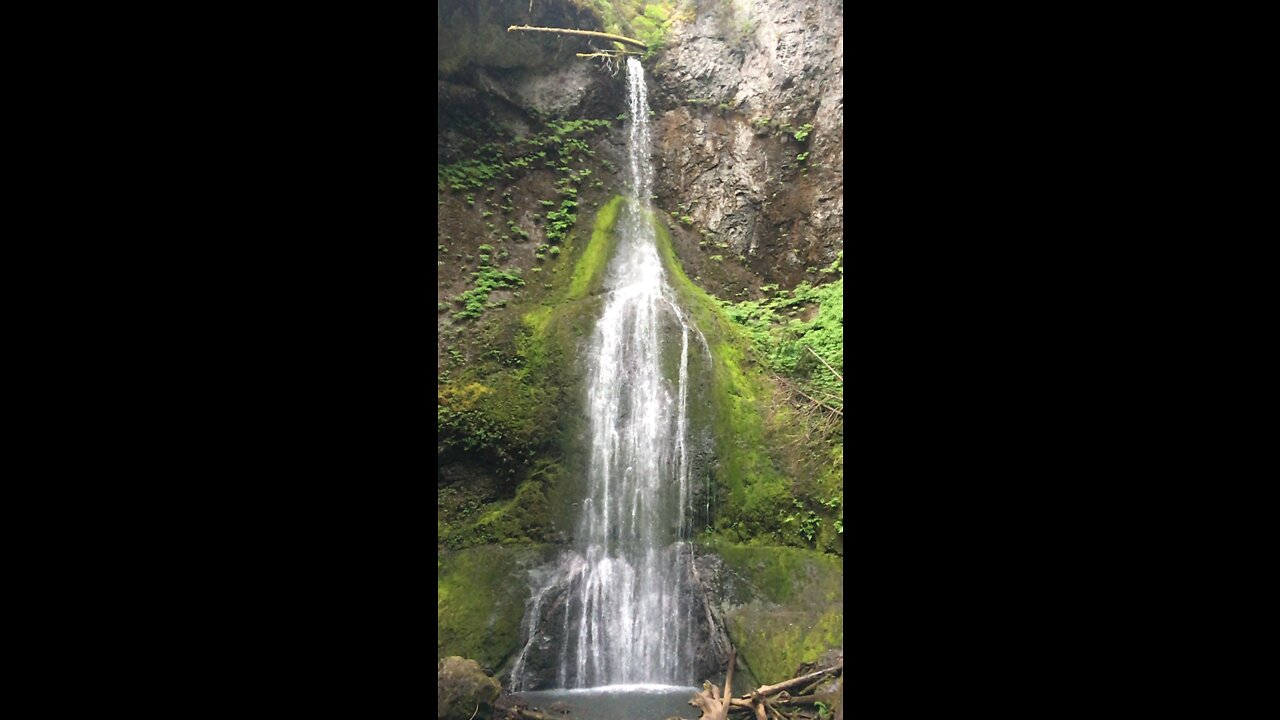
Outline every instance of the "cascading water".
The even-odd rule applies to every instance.
[[[618,242],[606,279],[604,307],[592,339],[587,377],[587,412],[591,436],[587,488],[572,552],[568,550],[541,581],[525,612],[526,643],[512,670],[512,690],[527,688],[526,667],[533,652],[555,657],[557,685],[565,689],[624,684],[692,684],[694,680],[692,627],[703,609],[694,607],[688,580],[690,553],[686,513],[690,498],[687,403],[691,327],[675,301],[658,253],[649,203],[653,174],[650,158],[650,127],[643,68],[635,58],[627,59],[627,78],[630,122],[628,146],[631,195],[619,223]],[[535,650],[535,642],[550,635],[542,625],[563,622],[553,633],[558,638]]]

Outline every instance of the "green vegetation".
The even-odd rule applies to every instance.
[[[438,657],[457,655],[473,659],[494,672],[519,650],[521,620],[528,591],[527,585],[519,579],[524,569],[547,558],[547,549],[540,547],[518,547],[489,545],[476,547],[459,552],[443,553],[438,560]]]
[[[743,324],[736,321],[729,311],[735,305],[717,300],[689,280],[674,253],[667,229],[655,218],[659,249],[676,291],[706,337],[712,356],[711,381],[713,433],[718,466],[714,478],[720,493],[714,531],[738,542],[816,547],[828,551],[841,551],[833,521],[842,515],[842,452],[832,455],[830,438],[812,432],[813,420],[792,408],[766,364],[775,361],[766,354],[764,362],[758,356],[762,350]],[[824,315],[821,328],[811,328],[802,338],[817,342],[825,331],[828,318]],[[821,505],[814,497],[841,499],[836,507]]]
[[[748,546],[721,541],[703,542],[704,548],[719,554],[734,577],[743,582],[735,584],[737,595],[728,599],[734,607],[726,616],[729,635],[760,683],[771,683],[792,677],[799,665],[817,660],[827,649],[843,645],[843,558],[796,548]]]
[[[563,246],[542,246],[553,257],[575,258],[572,267],[548,267],[549,282],[535,284],[540,300],[494,316],[475,326],[464,345],[445,350],[452,369],[441,374],[438,396],[438,455],[446,462],[463,459],[484,467],[483,482],[440,486],[439,538],[444,547],[459,549],[485,543],[550,542],[553,518],[566,516],[570,494],[563,491],[562,442],[581,419],[572,390],[577,384],[576,340],[592,328],[599,304],[587,294],[601,287],[622,197],[614,197],[597,215],[590,241],[583,246],[568,238]],[[486,276],[492,282],[500,272],[489,268]]]
[[[544,460],[536,463],[537,470],[531,474],[531,479],[520,484],[513,499],[485,502],[482,495],[469,493],[464,489],[450,487],[439,490],[440,494],[453,496],[440,499],[441,505],[450,505],[450,523],[438,523],[439,542],[449,549],[461,549],[483,544],[519,544],[542,543],[551,541],[550,512],[544,479],[553,483],[558,480],[559,466]]]
[[[833,393],[841,389],[842,383],[823,361],[842,374],[843,360],[843,274],[842,255],[823,272],[839,273],[841,277],[834,282],[815,286],[805,281],[791,291],[773,289],[773,298],[735,303],[720,303],[727,317],[745,330],[757,357],[770,371],[801,382],[806,388]],[[811,319],[802,319],[789,314],[794,310],[817,308]]]
[[[604,20],[605,31],[638,39],[650,47],[641,59],[648,60],[664,46],[666,33],[675,22],[693,20],[692,8],[679,13],[674,12],[680,3],[674,0],[594,0],[595,7],[599,10]],[[614,43],[614,48],[623,49],[623,44]]]
[[[583,298],[589,290],[598,289],[603,281],[604,269],[614,246],[613,232],[624,198],[616,195],[598,211],[590,240],[573,272],[568,292],[567,299],[574,300]]]
[[[582,345],[594,329],[624,198],[603,193],[620,169],[597,155],[592,142],[611,119],[549,119],[535,112],[530,136],[513,138],[497,122],[456,123],[442,157],[460,162],[438,163],[438,203],[446,203],[455,236],[438,240],[439,265],[455,283],[471,274],[466,287],[448,285],[449,296],[438,303],[441,327],[438,403],[438,589],[439,653],[475,658],[492,671],[509,664],[518,645],[527,569],[552,557],[571,529],[583,471]],[[690,377],[698,387],[697,428],[710,428],[714,463],[708,463],[714,516],[701,541],[711,544],[755,596],[724,618],[743,659],[762,682],[781,680],[828,648],[843,644],[838,589],[843,553],[843,422],[825,423],[797,393],[802,391],[827,402],[843,401],[842,258],[795,288],[743,287],[741,268],[719,266],[728,302],[705,292],[685,275],[671,245],[668,228],[693,226],[692,206],[673,201],[666,224],[657,222],[661,254],[683,307],[705,334],[709,351],[690,358]],[[686,20],[693,6],[641,0],[575,0],[580,7],[596,6],[618,32],[645,40],[656,52],[673,23]],[[813,130],[811,123],[794,129],[768,117],[757,119],[756,129],[779,138],[778,156],[807,162],[809,145],[785,152],[784,132],[803,145]],[[735,252],[707,230],[699,231],[713,264]],[[735,109],[720,96],[687,99],[687,104],[725,113]],[[754,29],[749,17],[735,16],[725,31]],[[509,258],[540,263],[522,273]],[[491,216],[501,209],[506,228]]]
[[[839,552],[843,530],[843,254],[817,274],[840,276],[836,281],[817,286],[805,282],[790,291],[764,285],[760,291],[773,293],[771,298],[736,302],[713,300],[743,340],[749,344],[751,358],[764,371],[786,400],[771,399],[772,406],[785,405],[778,416],[789,419],[773,423],[776,428],[791,422],[797,429],[785,443],[805,448],[804,454],[783,463],[791,468],[790,476],[797,478],[789,500],[775,493],[783,537],[804,540],[795,544]],[[785,437],[789,432],[779,429],[776,435]]]
[[[830,648],[843,646],[843,604],[831,606],[824,611],[798,612],[765,607],[749,606],[735,609],[728,613],[726,623],[729,634],[739,651],[760,683],[774,683],[790,678],[802,664],[815,662]]]
[[[721,556],[732,570],[746,581],[751,589],[771,603],[796,605],[800,608],[816,608],[843,600],[843,586],[840,575],[843,567],[843,558],[797,548],[749,546],[722,541],[703,541],[703,546]],[[738,601],[745,602],[751,598],[741,597]]]
[[[500,176],[510,180],[514,179],[513,171],[523,171],[529,168],[539,159],[546,158],[548,150],[555,149],[562,162],[577,152],[581,158],[595,155],[583,138],[591,133],[611,125],[609,119],[588,119],[552,120],[545,122],[544,132],[529,136],[520,141],[517,146],[527,148],[524,152],[510,158],[505,155],[510,149],[505,150],[494,142],[479,147],[478,157],[446,165],[438,165],[438,192],[485,188],[490,181]],[[467,194],[467,203],[474,206],[474,195]]]
[[[520,277],[518,268],[510,271],[503,271],[483,264],[480,270],[471,275],[476,285],[454,300],[464,307],[454,313],[453,317],[460,320],[479,317],[486,308],[498,306],[487,302],[490,292],[500,288],[513,288],[522,286],[524,282]],[[482,262],[486,262],[487,255],[481,255]]]

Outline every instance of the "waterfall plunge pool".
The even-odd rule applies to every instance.
[[[620,684],[589,688],[512,692],[511,699],[545,714],[570,720],[661,720],[674,717],[692,720],[699,716],[699,710],[686,703],[699,692],[699,688],[656,684]]]

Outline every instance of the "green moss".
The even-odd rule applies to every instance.
[[[753,367],[745,351],[749,344],[738,329],[725,318],[718,302],[690,280],[675,256],[669,233],[664,225],[655,219],[659,250],[676,291],[706,338],[713,357],[712,379],[713,431],[717,457],[716,482],[727,494],[718,525],[736,539],[773,543],[797,539],[786,537],[779,508],[790,508],[792,496],[789,483],[777,466],[769,450],[764,411],[772,392],[767,380]]]
[[[585,243],[569,235],[563,254],[573,265],[548,270],[549,280],[532,307],[526,300],[506,312],[485,317],[467,342],[484,351],[477,357],[459,358],[456,368],[438,389],[438,454],[447,462],[465,460],[499,479],[498,488],[450,487],[440,503],[438,529],[443,546],[456,549],[491,543],[548,543],[571,525],[572,500],[580,495],[575,485],[562,483],[564,478],[581,475],[573,464],[581,449],[569,439],[578,437],[583,422],[579,389],[584,366],[577,356],[578,340],[593,331],[600,300],[591,293],[600,287],[614,242],[613,231],[623,199],[616,196],[596,213],[591,239]]]
[[[532,479],[520,484],[513,498],[485,503],[469,513],[457,513],[457,519],[450,521],[438,518],[439,542],[449,549],[461,549],[490,543],[511,544],[529,544],[551,542],[553,530],[553,518],[547,498],[548,486],[554,488],[559,478],[559,467],[556,463],[544,460],[539,462]]]
[[[494,471],[512,478],[553,440],[547,437],[547,429],[555,426],[560,389],[546,383],[526,381],[527,372],[518,367],[496,371],[491,364],[485,363],[463,367],[454,379],[439,386],[437,411],[438,454],[450,458],[460,453],[469,455],[493,467]],[[514,365],[525,362],[519,355],[505,356],[500,349],[494,349],[498,356],[494,361],[500,366],[504,362]]]
[[[843,558],[812,551],[785,547],[755,547],[712,541],[702,545],[722,558],[729,573],[725,586],[736,588],[736,595],[725,599],[732,608],[725,614],[728,633],[741,657],[761,683],[771,683],[792,677],[800,664],[815,661],[829,649],[843,647]]]
[[[497,672],[519,648],[521,620],[525,601],[531,593],[523,575],[526,569],[547,559],[547,548],[538,547],[480,546],[446,555],[438,561],[438,659],[453,655],[474,659],[491,672]]]
[[[604,270],[615,246],[614,231],[620,210],[625,199],[621,196],[615,196],[597,211],[590,240],[574,267],[567,298],[569,300],[581,299],[587,295],[588,291],[598,291],[602,285],[605,274]]]
[[[758,682],[765,684],[775,683],[793,677],[800,664],[816,662],[828,649],[843,647],[843,608],[841,604],[820,612],[780,610],[761,606],[747,606],[730,611],[726,617],[727,630],[743,661],[750,667]]]
[[[833,282],[812,287],[807,281],[789,291],[770,286],[773,297],[736,303],[720,302],[726,316],[742,329],[743,334],[751,341],[755,354],[768,369],[798,383],[810,396],[842,397],[842,381],[831,371],[843,372],[843,276]],[[811,320],[803,320],[794,316],[802,309],[816,309]],[[832,274],[844,271],[837,266],[844,260],[840,257],[822,273]]]
[[[775,301],[778,311],[802,304],[819,304],[819,311],[811,321],[790,321],[783,336],[771,333],[772,314],[759,316],[761,303],[726,304],[703,291],[684,273],[660,216],[653,216],[659,250],[683,306],[688,308],[705,336],[712,355],[711,421],[717,458],[713,476],[720,493],[715,532],[732,540],[764,545],[783,544],[842,553],[843,491],[842,449],[832,455],[832,446],[842,447],[842,423],[815,424],[815,419],[796,413],[773,377],[790,372],[791,382],[803,379],[810,387],[843,392],[834,376],[805,348],[811,347],[838,370],[843,364],[843,279],[825,286],[799,288],[794,296],[782,290]],[[837,273],[842,257],[827,270]],[[765,325],[745,323],[744,317]]]
[[[843,602],[843,558],[814,551],[788,547],[751,547],[720,541],[703,542],[704,547],[718,554],[733,573],[747,582],[760,599],[797,608],[816,609],[828,604]]]
[[[552,308],[547,306],[542,306],[529,311],[523,316],[523,320],[526,326],[530,331],[530,336],[538,338],[545,337],[548,325],[552,317]]]

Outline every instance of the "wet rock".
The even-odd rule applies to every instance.
[[[438,717],[442,720],[468,720],[478,717],[488,717],[501,691],[498,681],[485,674],[476,661],[456,656],[450,656],[440,661],[438,667]]]

